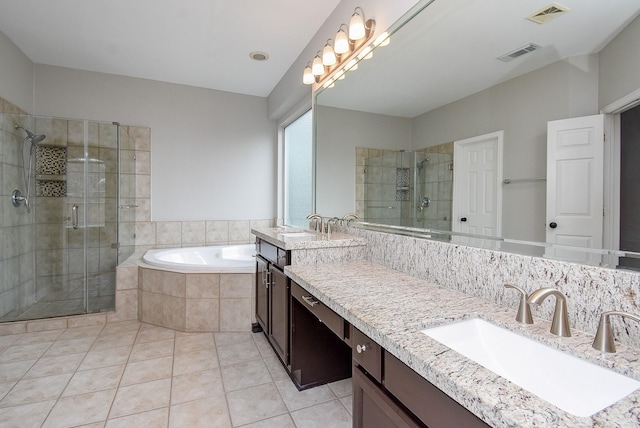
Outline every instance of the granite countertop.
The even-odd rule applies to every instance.
[[[574,416],[556,407],[421,333],[424,328],[472,317],[482,318],[500,326],[538,340],[550,346],[640,380],[640,362],[637,357],[638,350],[620,345],[616,354],[602,354],[591,347],[593,336],[574,330],[571,338],[560,338],[549,333],[550,322],[535,318],[533,325],[522,325],[515,321],[516,308],[506,308],[476,297],[441,287],[382,266],[363,261],[344,263],[286,266],[285,273],[326,305],[429,381],[490,425],[497,427],[543,426],[547,427],[640,426],[640,389],[591,417]]]
[[[320,234],[310,230],[292,227],[275,227],[269,228],[252,229],[251,232],[258,237],[285,250],[293,250],[360,246],[366,245],[366,240],[347,234],[342,233]]]

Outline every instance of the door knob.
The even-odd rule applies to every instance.
[[[551,222],[549,225],[549,227],[553,229],[557,228],[557,226],[558,226],[556,222]]]
[[[462,222],[466,222],[467,220],[467,218],[465,217],[463,217],[459,220]]]

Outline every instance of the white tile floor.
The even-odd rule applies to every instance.
[[[53,427],[146,427],[272,427],[276,428],[295,427],[351,427],[351,379],[346,380],[300,392],[294,387],[262,333],[182,333],[133,321],[31,333],[0,337],[0,428]]]

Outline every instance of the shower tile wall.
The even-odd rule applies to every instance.
[[[431,205],[422,211],[423,221],[415,224],[420,227],[449,231],[452,226],[451,216],[452,214],[453,171],[451,167],[453,164],[453,142],[444,144],[430,147],[417,151],[424,153],[429,160],[425,165],[423,177],[424,195],[429,197],[431,201]]]
[[[34,231],[33,226],[35,219],[35,212],[27,213],[25,207],[15,208],[11,202],[11,194],[14,189],[23,189],[22,166],[21,152],[23,137],[22,131],[14,129],[14,122],[31,129],[33,124],[27,114],[12,103],[0,98],[0,263],[0,318],[16,309],[16,302],[21,309],[27,307],[34,302],[36,297],[34,271],[35,256],[34,249]]]
[[[362,218],[366,218],[371,222],[391,224],[398,224],[404,192],[398,188],[398,177],[403,175],[403,165],[397,164],[396,155],[398,151],[364,148],[358,147],[356,151],[356,213]]]

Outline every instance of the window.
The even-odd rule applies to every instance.
[[[313,211],[313,155],[312,132],[312,114],[311,109],[284,128],[284,223],[288,225],[305,227],[309,224],[305,217]]]

